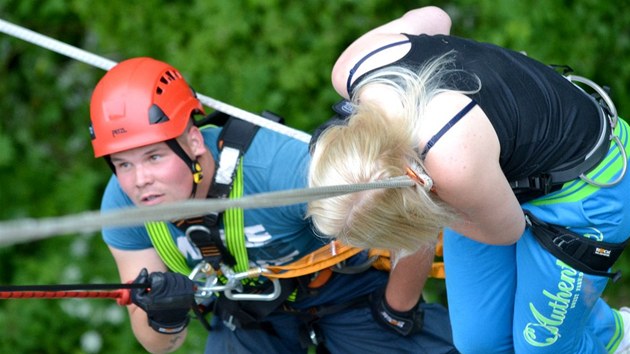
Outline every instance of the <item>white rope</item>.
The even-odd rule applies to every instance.
[[[116,62],[75,47],[25,28],[0,19],[0,32],[7,34],[74,59],[107,71],[117,64]],[[310,135],[299,130],[277,123],[265,118],[246,111],[201,94],[198,95],[199,100],[207,106],[257,125],[280,133],[307,143],[310,141]]]
[[[137,226],[149,221],[172,220],[197,216],[233,208],[247,209],[273,207],[307,202],[318,199],[327,198],[360,191],[383,188],[396,188],[412,186],[416,183],[406,176],[402,176],[386,180],[360,184],[289,190],[252,195],[234,200],[227,199],[215,200],[189,200],[182,202],[142,208],[131,207],[103,213],[95,211],[66,216],[38,219],[24,219],[0,222],[0,246],[37,240],[56,235],[93,232],[98,231],[104,227],[114,227]],[[0,19],[0,32],[4,33],[104,70],[109,70],[117,63],[91,53]],[[308,143],[311,136],[298,130],[271,121],[262,117],[203,95],[198,94],[200,101],[207,106],[230,115]]]
[[[175,203],[165,204],[149,207],[130,207],[102,213],[94,211],[59,217],[36,219],[24,219],[0,222],[0,246],[42,239],[50,236],[77,233],[97,232],[104,227],[125,227],[142,225],[149,221],[174,220],[198,216],[233,208],[249,209],[274,207],[295,204],[367,190],[385,188],[398,188],[412,186],[416,183],[406,176],[362,184],[342,185],[302,189],[298,189],[256,194],[236,199],[210,199],[206,200],[196,199]]]

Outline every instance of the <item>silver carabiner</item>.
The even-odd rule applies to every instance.
[[[224,294],[228,299],[238,301],[272,301],[278,298],[281,293],[281,286],[278,279],[273,278],[268,280],[272,281],[273,291],[268,294],[256,294],[240,293],[240,292],[242,288],[232,287],[224,291]],[[241,280],[249,278],[254,278],[259,276],[265,272],[266,270],[260,267],[256,267],[248,270],[249,271],[238,273],[231,273],[228,277],[228,284],[232,282],[237,283],[241,286]],[[234,293],[233,290],[238,290],[239,293]]]
[[[574,83],[576,82],[584,84],[593,89],[599,95],[606,105],[609,113],[607,119],[611,129],[611,133],[610,140],[614,141],[616,146],[619,150],[622,158],[623,167],[619,177],[613,181],[608,183],[603,183],[595,181],[585,175],[584,173],[580,174],[579,178],[591,185],[602,188],[611,187],[621,182],[627,173],[628,165],[628,159],[625,148],[618,137],[614,134],[614,130],[618,122],[618,115],[617,110],[609,95],[601,86],[589,79],[580,76],[572,75],[566,75],[565,78],[571,82],[582,91],[586,93],[582,88]]]
[[[198,285],[196,290],[195,297],[199,299],[206,299],[212,297],[214,292],[223,291],[225,287],[220,282],[217,274],[209,263],[204,261],[200,261],[191,272],[189,276],[189,279],[198,284],[203,283],[203,285]]]
[[[601,86],[589,79],[580,76],[572,75],[567,75],[565,76],[571,83],[578,82],[587,85],[600,95],[606,104],[610,114],[609,118],[610,124],[613,130],[616,126],[618,119],[617,109],[612,100],[606,91]],[[581,87],[575,85],[579,88]]]
[[[215,292],[222,292],[227,299],[238,301],[272,301],[278,298],[281,293],[281,286],[278,279],[270,279],[273,286],[273,291],[268,294],[252,294],[242,293],[243,287],[241,280],[251,278],[255,278],[263,274],[266,270],[260,267],[252,268],[244,272],[236,273],[228,266],[221,264],[221,272],[226,281],[224,284],[220,282],[219,276],[209,263],[202,261],[197,264],[188,277],[196,283],[203,283],[203,285],[198,285],[195,297],[199,299],[204,299],[212,297]]]

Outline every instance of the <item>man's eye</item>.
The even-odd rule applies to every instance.
[[[154,154],[150,156],[150,159],[154,161],[157,160],[159,160],[161,157],[162,156],[158,154]]]
[[[117,163],[115,166],[117,170],[120,170],[128,168],[130,165],[129,163],[125,162],[119,162],[121,163]]]

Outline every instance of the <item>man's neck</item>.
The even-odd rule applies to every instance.
[[[198,156],[198,161],[201,165],[203,174],[203,178],[197,187],[197,190],[194,197],[196,199],[203,199],[207,198],[208,193],[214,177],[215,168],[216,168],[214,159],[209,151],[207,151],[199,157]]]

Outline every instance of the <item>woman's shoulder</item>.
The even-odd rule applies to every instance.
[[[428,166],[450,173],[453,168],[458,169],[463,168],[471,162],[480,159],[492,159],[494,154],[498,162],[498,155],[500,151],[497,134],[484,111],[469,97],[461,93],[453,92],[445,92],[437,95],[429,102],[425,110],[426,119],[424,120],[419,133],[420,152],[430,143],[431,148],[427,153],[425,162]],[[452,164],[455,160],[460,161],[459,165]]]
[[[332,72],[332,82],[335,89],[338,93],[344,97],[349,98],[348,87],[357,78],[369,71],[389,64],[403,57],[409,50],[408,38],[405,34],[383,33],[373,33],[362,36],[353,43],[343,52],[334,65]]]

